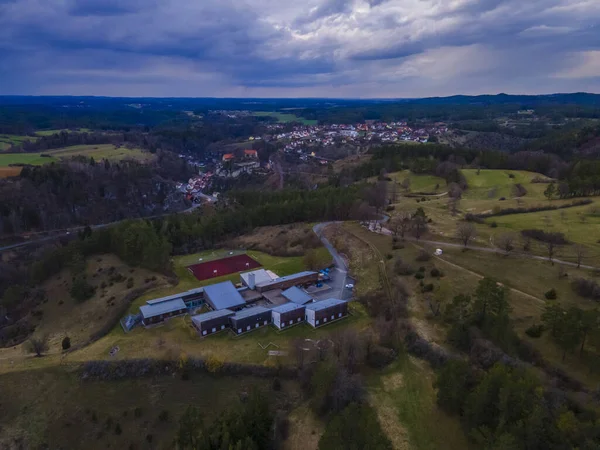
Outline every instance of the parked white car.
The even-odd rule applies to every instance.
[[[441,256],[443,253],[442,249],[436,249],[434,253],[436,257],[437,256]]]
[[[347,284],[346,283],[345,288],[350,289],[350,290],[354,288],[354,284],[348,283],[350,284]]]

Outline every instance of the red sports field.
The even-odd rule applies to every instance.
[[[211,261],[190,266],[188,268],[196,278],[200,281],[235,273],[261,267],[261,264],[249,256],[244,254]]]

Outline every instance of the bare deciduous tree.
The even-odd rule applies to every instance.
[[[513,233],[503,233],[496,239],[496,243],[498,247],[505,252],[505,255],[508,255],[514,248],[514,244],[517,236]]]
[[[26,350],[30,353],[34,353],[38,357],[42,356],[43,353],[48,350],[49,346],[48,345],[48,340],[46,336],[39,337],[32,337],[26,344]]]
[[[431,311],[434,317],[438,317],[440,315],[441,307],[441,302],[439,299],[433,298],[434,297],[430,295],[426,295],[426,300]]]
[[[477,236],[477,230],[474,224],[467,222],[462,222],[457,225],[456,234],[457,238],[462,242],[465,248],[468,246],[469,242]]]
[[[403,179],[401,183],[401,187],[406,191],[407,191],[410,189],[411,183],[410,178],[406,177],[408,178]]]
[[[585,256],[585,247],[577,243],[574,247],[577,263],[577,268],[580,268],[583,260]]]

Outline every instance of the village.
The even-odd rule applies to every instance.
[[[245,143],[247,148],[239,148],[219,154],[209,154],[202,162],[180,153],[181,158],[198,167],[198,175],[191,177],[187,183],[180,183],[176,186],[191,201],[196,203],[217,201],[218,193],[212,191],[214,178],[237,178],[244,174],[268,175],[273,169],[272,160],[261,162],[257,150],[251,148],[255,142],[263,141],[275,145],[284,153],[302,162],[313,160],[320,165],[326,165],[336,159],[324,156],[328,148],[347,146],[361,147],[383,143],[408,142],[423,144],[434,141],[439,136],[448,132],[448,125],[440,122],[419,128],[410,127],[406,121],[388,123],[370,121],[353,125],[343,124],[317,125],[293,125],[290,132],[290,124],[277,123],[266,125],[267,131],[263,136],[250,136]]]
[[[432,141],[431,136],[438,136],[449,131],[446,123],[435,123],[430,126],[421,128],[411,128],[406,121],[385,123],[381,122],[375,122],[352,125],[342,124],[320,125],[298,125],[291,131],[284,131],[287,127],[282,124],[271,124],[266,127],[274,134],[264,136],[265,141],[281,141],[285,143],[284,151],[291,152],[307,147],[326,147],[339,144],[360,145],[378,142],[405,142],[426,143]]]

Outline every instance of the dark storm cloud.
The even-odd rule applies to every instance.
[[[306,0],[300,3],[271,0],[205,0],[194,2],[183,0],[0,0],[0,93],[82,93],[111,95],[126,91],[137,83],[140,95],[272,95],[297,95],[384,96],[391,97],[506,91],[535,92],[542,87],[552,90],[577,90],[578,84],[600,88],[593,74],[600,47],[600,2],[593,0],[375,0]]]

